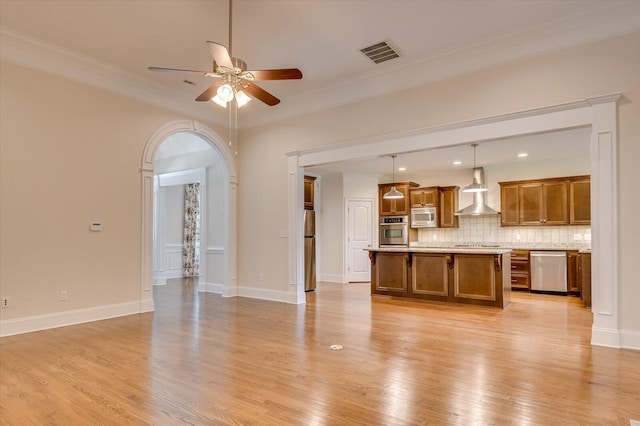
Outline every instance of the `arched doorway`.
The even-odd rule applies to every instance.
[[[185,120],[169,123],[157,130],[151,137],[147,143],[143,154],[141,170],[142,186],[142,199],[141,270],[141,310],[153,310],[152,286],[153,282],[153,237],[154,185],[154,159],[161,144],[173,135],[181,133],[190,133],[207,142],[220,156],[224,172],[222,178],[222,189],[219,194],[220,201],[224,207],[220,218],[224,232],[220,239],[223,248],[222,261],[223,269],[220,286],[214,290],[227,297],[237,295],[236,282],[236,199],[236,167],[234,158],[223,140],[212,130],[198,122]],[[209,291],[213,290],[205,285],[200,290]]]

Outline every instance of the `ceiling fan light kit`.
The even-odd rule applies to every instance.
[[[229,0],[229,48],[215,42],[207,41],[210,53],[214,60],[212,72],[169,68],[147,67],[151,71],[186,73],[197,73],[209,77],[219,79],[200,95],[195,101],[212,101],[226,109],[228,102],[236,101],[237,107],[241,107],[249,102],[252,96],[270,106],[278,105],[280,100],[257,85],[254,81],[302,79],[302,72],[295,68],[248,71],[246,62],[238,58],[232,57],[231,47],[232,43],[232,0]]]

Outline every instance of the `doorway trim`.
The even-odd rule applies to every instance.
[[[592,311],[594,315],[591,345],[615,347],[622,347],[633,339],[626,339],[620,324],[619,300],[620,290],[619,255],[618,193],[617,170],[618,166],[617,125],[618,112],[617,103],[623,94],[615,93],[556,105],[439,126],[353,140],[330,146],[287,153],[289,163],[289,266],[291,287],[297,290],[297,303],[304,303],[304,299],[299,296],[302,288],[302,213],[299,208],[302,191],[302,177],[305,167],[342,161],[406,153],[428,149],[439,148],[489,140],[577,127],[591,127],[591,172],[592,250],[593,254],[592,273]]]
[[[237,296],[237,178],[235,158],[221,137],[211,129],[195,120],[181,120],[167,123],[158,129],[149,139],[145,145],[140,172],[141,176],[142,213],[141,224],[141,293],[140,297],[141,312],[154,310],[152,291],[153,271],[153,239],[154,167],[153,163],[158,148],[168,137],[176,133],[185,132],[194,134],[206,141],[221,154],[226,170],[224,182],[225,187],[223,201],[226,206],[226,212],[224,220],[224,226],[227,231],[224,240],[226,249],[224,256],[225,271],[223,277],[222,297],[229,297]]]

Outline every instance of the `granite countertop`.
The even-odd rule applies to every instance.
[[[427,248],[446,249],[453,248],[458,249],[460,245],[467,245],[471,248],[498,248],[515,250],[546,251],[568,251],[591,252],[591,247],[584,244],[543,243],[515,243],[511,242],[495,243],[471,243],[465,244],[447,243],[414,242],[410,244],[410,248]]]
[[[411,253],[435,253],[458,254],[504,254],[512,252],[511,248],[495,247],[382,247],[378,248],[366,249],[369,251],[375,252],[402,253],[410,252]]]

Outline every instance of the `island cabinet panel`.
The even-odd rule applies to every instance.
[[[437,251],[385,249],[374,249],[369,251],[371,262],[371,290],[372,294],[457,303],[476,304],[504,308],[510,303],[511,281],[511,256],[509,251],[498,250],[500,253],[469,253],[457,251]]]
[[[496,279],[494,257],[482,255],[468,255],[460,254],[455,256],[454,269],[454,297],[461,298],[485,300],[496,301],[496,296],[495,281]]]
[[[407,295],[408,291],[407,285],[408,283],[408,261],[411,259],[409,253],[377,253],[372,258],[372,291],[379,294],[403,295]]]
[[[453,256],[448,254],[436,254],[414,253],[411,265],[411,291],[414,296],[419,297],[423,295],[442,296],[446,298],[449,293],[449,272],[452,266],[453,260]]]
[[[591,307],[591,253],[580,253],[578,262],[579,266],[579,275],[578,273],[579,286],[581,290],[581,298],[583,302],[585,307]]]

